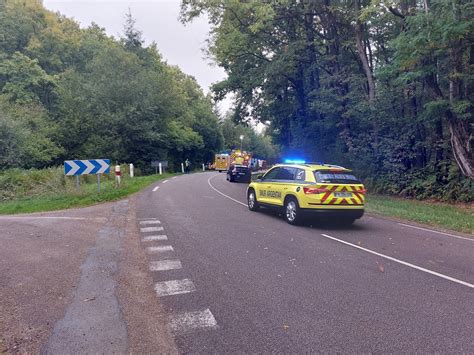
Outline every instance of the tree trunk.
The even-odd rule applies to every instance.
[[[448,125],[451,136],[451,143],[455,159],[461,171],[464,175],[474,179],[474,153],[472,148],[474,140],[472,133],[469,133],[463,122],[456,118],[454,114],[449,110],[447,111]]]
[[[356,21],[354,31],[355,31],[356,45],[357,51],[363,67],[364,72],[366,77],[368,88],[368,98],[371,105],[374,103],[375,97],[375,85],[373,76],[372,72],[370,68],[362,35],[362,26],[359,19],[360,9],[360,0],[354,0],[354,5],[356,17]]]

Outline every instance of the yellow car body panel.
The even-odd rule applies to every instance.
[[[340,177],[353,178],[351,170],[338,166],[333,165],[305,164],[280,164],[275,166],[266,173],[261,180],[254,181],[249,185],[249,189],[254,189],[256,197],[258,203],[264,205],[283,206],[287,196],[292,196],[296,198],[300,208],[307,210],[328,210],[336,212],[339,210],[359,210],[363,213],[365,202],[365,186],[357,180],[343,180],[346,182],[317,181],[315,175],[323,177]],[[295,171],[295,174],[299,174],[301,179],[297,180],[285,179],[279,181],[279,179],[272,179],[272,170],[279,168],[291,168],[286,170]]]

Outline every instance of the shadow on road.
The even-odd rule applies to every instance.
[[[315,217],[311,218],[307,216],[303,221],[301,225],[294,227],[296,228],[300,227],[306,228],[326,230],[341,231],[360,231],[367,230],[366,226],[360,224],[360,220],[356,220],[353,224],[349,225],[345,224],[339,219],[335,217],[327,218],[329,217]],[[271,217],[279,219],[282,223],[286,223],[280,211],[274,209],[268,208],[260,208],[259,212]]]

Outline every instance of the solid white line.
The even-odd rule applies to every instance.
[[[174,251],[173,247],[168,245],[164,246],[161,246],[147,247],[146,250],[148,253],[163,253],[167,252]]]
[[[147,218],[137,218],[137,220],[155,220],[158,218],[149,217]]]
[[[145,236],[142,240],[143,242],[158,241],[163,241],[168,240],[167,236],[165,235],[152,235],[150,236]]]
[[[195,330],[200,329],[214,329],[218,328],[217,323],[213,315],[209,309],[206,309],[202,311],[189,312],[178,314],[172,315],[170,318],[170,325],[172,329],[175,333],[184,333]]]
[[[211,184],[210,180],[219,175],[217,175],[210,177],[208,180],[208,185],[215,191],[225,197],[235,202],[247,207],[247,204],[246,204],[231,197],[223,193],[218,190]]]
[[[81,220],[100,219],[106,219],[104,218],[91,218],[75,217],[55,216],[0,216],[0,219],[49,219],[57,219],[76,220]]]
[[[144,227],[139,229],[142,233],[151,232],[155,232],[162,231],[165,229],[162,227]]]
[[[161,260],[159,261],[151,261],[149,265],[150,272],[151,271],[161,271],[172,270],[181,269],[182,265],[180,261],[178,260]]]
[[[474,239],[473,238],[469,238],[456,235],[438,231],[433,230],[415,226],[402,223],[396,223],[402,226],[408,227],[421,230],[430,232],[434,233],[448,236],[456,238],[461,239],[472,241],[474,241]]]
[[[178,176],[174,176],[173,178],[172,176],[172,179],[176,179],[177,177]]]
[[[168,182],[170,180],[165,180],[162,182],[163,184]]]
[[[324,237],[341,243],[355,248],[381,257],[412,268],[447,280],[453,282],[472,288],[474,288],[474,284],[472,284],[440,273],[403,261],[371,250],[339,239],[325,234],[320,234]]]
[[[159,186],[157,186],[151,191],[156,192],[159,188]]]
[[[154,288],[158,297],[182,294],[188,293],[196,291],[195,285],[191,280],[187,279],[181,280],[175,280],[160,282],[156,283]]]
[[[139,224],[142,225],[158,224],[162,223],[158,220],[143,220],[145,221],[140,221]]]

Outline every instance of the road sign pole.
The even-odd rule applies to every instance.
[[[100,174],[97,174],[98,186],[98,191],[100,194],[101,188],[101,183]]]
[[[79,191],[80,186],[79,175],[76,175],[76,187]]]

